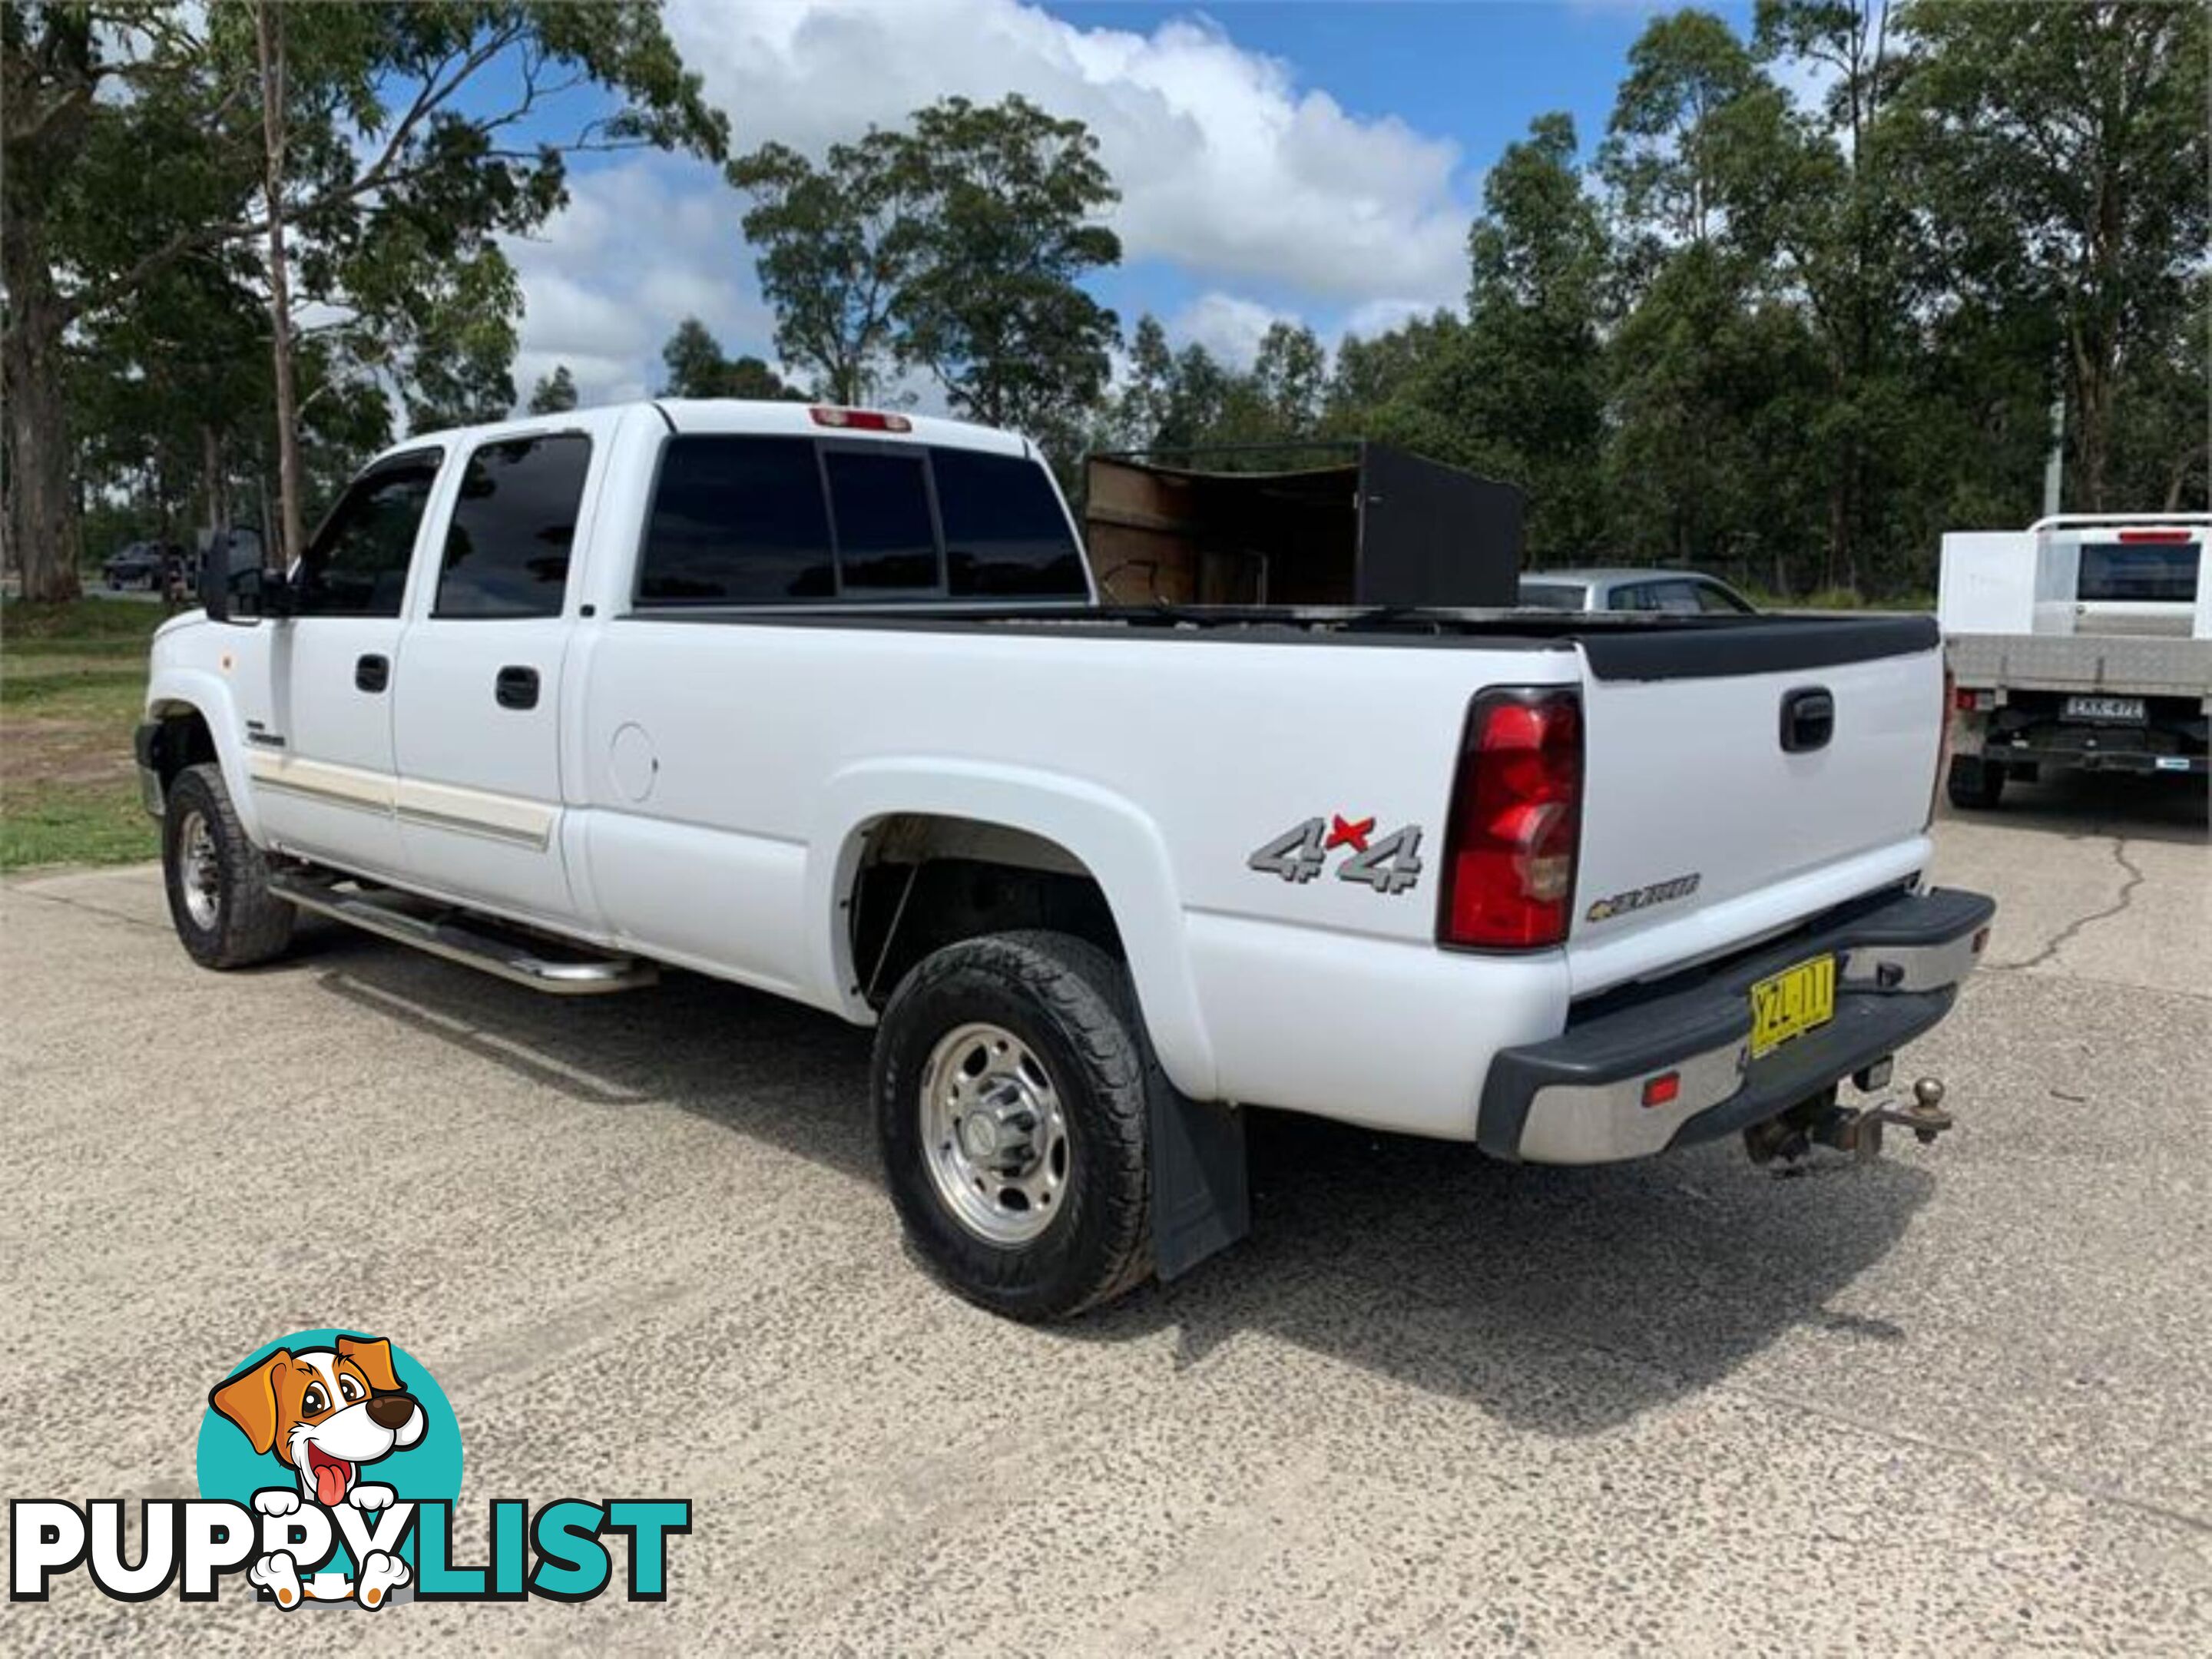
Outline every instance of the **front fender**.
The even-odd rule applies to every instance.
[[[150,679],[146,702],[146,719],[157,720],[197,712],[210,732],[233,808],[249,839],[258,846],[265,846],[260,831],[255,799],[238,735],[242,727],[228,683],[221,676],[204,670],[183,667],[159,667]]]
[[[1101,886],[1121,938],[1142,1016],[1162,1066],[1179,1090],[1200,1100],[1216,1098],[1216,1069],[1185,943],[1182,910],[1170,860],[1156,825],[1134,803],[1085,780],[967,759],[902,759],[861,763],[833,775],[818,797],[805,873],[805,915],[817,920],[809,934],[809,974],[830,1002],[860,1021],[873,1018],[857,988],[842,903],[852,890],[870,825],[896,814],[921,814],[975,821],[1025,832],[1056,844],[1084,866]]]

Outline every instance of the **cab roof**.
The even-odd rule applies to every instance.
[[[1020,434],[944,416],[845,408],[824,404],[772,400],[658,398],[592,405],[587,410],[543,415],[518,415],[505,421],[411,433],[376,457],[378,462],[434,445],[458,443],[471,447],[489,439],[559,430],[578,413],[603,417],[649,409],[678,434],[732,434],[858,439],[893,443],[907,442],[969,449],[1015,457],[1035,458],[1038,452]]]

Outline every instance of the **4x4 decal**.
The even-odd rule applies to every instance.
[[[1423,868],[1418,854],[1422,832],[1419,825],[1408,824],[1380,837],[1373,837],[1376,819],[1370,816],[1354,819],[1334,814],[1309,818],[1255,849],[1248,859],[1248,868],[1301,884],[1321,874],[1332,851],[1343,847],[1352,854],[1338,865],[1339,879],[1363,884],[1384,895],[1401,894],[1416,885]]]

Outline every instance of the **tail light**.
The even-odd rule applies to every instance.
[[[1437,924],[1439,944],[1471,948],[1518,949],[1554,945],[1565,939],[1570,925],[1578,848],[1583,741],[1580,696],[1571,689],[1493,688],[1479,694],[1469,708],[1454,785]]]

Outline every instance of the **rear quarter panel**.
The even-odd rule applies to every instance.
[[[836,908],[862,831],[889,811],[957,812],[1055,838],[1097,875],[1114,908],[1149,1025],[1172,1078],[1190,1093],[1315,1109],[1431,1133],[1469,1133],[1480,1058],[1500,1042],[1522,1040],[1559,1016],[1565,982],[1558,962],[1446,956],[1431,943],[1447,798],[1468,701],[1487,683],[1571,683],[1578,669],[1571,647],[1451,648],[1252,642],[1066,629],[806,625],[624,618],[595,630],[580,735],[591,883],[606,932],[647,950],[867,1018]],[[1249,867],[1254,850],[1306,820],[1340,818],[1378,837],[1406,826],[1419,830],[1420,878],[1396,895],[1338,878],[1349,849],[1334,849],[1317,878],[1297,883]],[[644,741],[657,763],[643,800],[616,773],[617,749]],[[1390,1093],[1376,1086],[1382,1055],[1389,1056]]]

